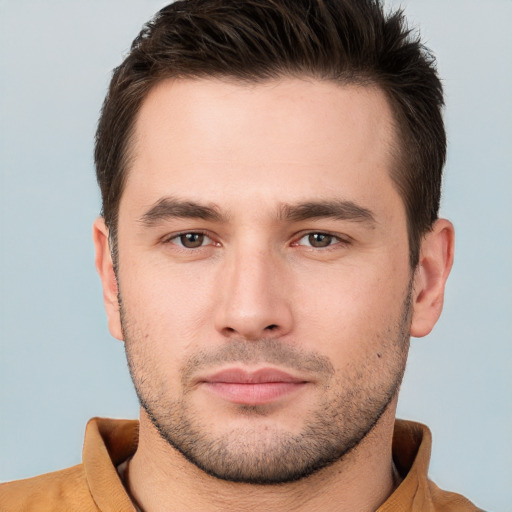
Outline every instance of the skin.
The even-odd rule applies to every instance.
[[[404,205],[390,178],[394,142],[393,115],[381,90],[286,77],[278,81],[250,85],[217,80],[166,80],[155,87],[146,98],[136,122],[131,164],[119,211],[117,280],[108,247],[108,231],[101,218],[94,225],[97,267],[102,280],[110,333],[125,343],[135,385],[142,402],[139,447],[128,468],[131,495],[145,511],[167,510],[170,503],[177,510],[329,510],[374,511],[394,489],[391,443],[398,388],[406,363],[409,335],[423,336],[430,332],[441,312],[445,282],[453,260],[453,226],[446,220],[438,220],[423,240],[418,268],[411,271]],[[273,398],[261,393],[226,395],[208,382],[213,373],[230,369],[249,371],[284,370],[300,383]],[[286,443],[301,438],[310,428],[318,429],[306,442],[315,452],[321,448],[311,443],[320,431],[340,453],[307,476],[276,485],[264,485],[293,451]],[[197,437],[183,441],[199,452],[185,457],[171,443],[178,436],[176,424]],[[215,451],[204,454],[208,446],[219,445],[228,462],[222,469]],[[336,218],[326,214],[325,205],[345,206]],[[325,210],[311,218],[311,202],[321,202]],[[234,464],[245,483],[231,481]],[[196,204],[192,212],[182,204]],[[292,459],[293,467],[305,463]]]

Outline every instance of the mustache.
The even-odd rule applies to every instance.
[[[210,350],[202,350],[187,359],[182,368],[182,380],[185,385],[197,372],[228,363],[237,363],[246,365],[269,364],[287,368],[302,373],[321,375],[327,377],[332,376],[335,372],[334,366],[328,357],[314,352],[305,352],[291,345],[283,343],[275,339],[261,339],[253,341],[239,340],[232,340],[217,348]]]

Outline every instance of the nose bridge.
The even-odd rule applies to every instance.
[[[272,249],[268,244],[264,244],[253,241],[233,247],[226,259],[221,280],[222,296],[217,317],[217,327],[224,335],[235,336],[248,339],[258,339],[283,335],[291,329],[291,309],[284,291],[284,282],[286,278],[282,259]]]

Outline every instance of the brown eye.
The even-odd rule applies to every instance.
[[[318,248],[322,248],[330,246],[335,238],[333,235],[322,233],[310,233],[307,237],[308,246],[309,245],[312,247]]]
[[[192,249],[200,247],[205,243],[205,239],[210,240],[204,234],[200,233],[187,233],[180,235],[174,239],[177,244],[189,249]]]

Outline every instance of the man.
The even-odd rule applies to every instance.
[[[445,136],[441,114],[442,90],[431,58],[418,41],[408,35],[400,12],[386,17],[377,1],[194,0],[174,3],[160,12],[142,31],[122,65],[114,73],[98,127],[95,157],[104,210],[94,226],[97,267],[102,281],[110,333],[125,343],[129,367],[141,405],[140,422],[91,419],[86,434],[83,465],[0,487],[1,510],[179,510],[466,511],[479,510],[462,496],[440,490],[427,477],[430,435],[426,426],[395,420],[396,405],[411,336],[428,335],[441,313],[445,283],[453,261],[453,226],[438,216],[441,173],[445,158]]]

